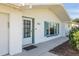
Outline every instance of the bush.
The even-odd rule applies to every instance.
[[[77,28],[72,28],[72,30],[70,30],[69,35],[69,41],[72,47],[73,48],[77,50],[79,50],[79,28],[75,27]]]

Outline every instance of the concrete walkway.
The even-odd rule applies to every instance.
[[[57,46],[63,43],[69,39],[66,37],[61,37],[59,38],[58,38],[45,42],[37,44],[35,45],[38,47],[29,51],[27,51],[23,49],[23,52],[15,55],[16,56],[56,56],[58,55],[48,52],[51,48],[52,49]]]

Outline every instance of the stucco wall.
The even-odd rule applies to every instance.
[[[21,12],[15,9],[11,8],[1,5],[0,6],[0,12],[3,13],[8,13],[9,15],[9,21],[10,25],[9,32],[9,54],[12,55],[17,53],[22,52],[22,17],[21,19],[22,13]]]
[[[65,33],[61,31],[65,29],[61,27],[63,26],[61,26],[62,24],[58,18],[57,18],[55,14],[54,14],[48,9],[32,9],[34,10],[30,9],[25,11],[19,11],[19,10],[8,7],[1,5],[0,6],[0,12],[3,13],[8,13],[9,15],[9,21],[10,25],[9,32],[9,51],[10,55],[16,54],[17,53],[22,52],[22,47],[23,33],[23,23],[22,16],[25,16],[35,18],[35,29],[34,27],[35,31],[35,44],[42,42],[44,42],[58,37],[62,36],[62,33]],[[44,21],[50,21],[55,22],[60,24],[60,34],[57,36],[48,37],[48,38],[44,36]],[[39,22],[39,26],[38,24]]]
[[[62,31],[61,30],[63,30],[62,26],[61,25],[62,25],[61,22],[54,13],[53,13],[48,9],[29,9],[31,10],[26,10],[23,14],[25,15],[23,16],[31,17],[35,18],[35,44],[47,41],[61,36],[62,35]],[[58,36],[46,37],[44,35],[44,21],[49,21],[59,23],[60,25],[60,34]],[[39,23],[39,24],[38,25],[38,23]]]

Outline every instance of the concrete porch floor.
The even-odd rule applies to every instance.
[[[55,54],[51,54],[53,53],[47,52],[51,49],[52,49],[57,46],[63,43],[69,39],[66,37],[62,37],[58,38],[45,42],[37,44],[35,45],[38,47],[29,51],[27,51],[23,49],[22,53],[20,53],[13,56],[58,56]]]

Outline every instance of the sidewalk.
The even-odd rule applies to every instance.
[[[58,56],[55,54],[51,54],[53,53],[47,52],[51,49],[52,49],[57,46],[63,43],[69,39],[66,37],[61,37],[59,38],[53,39],[49,41],[37,44],[36,43],[37,48],[33,49],[34,50],[27,51],[23,49],[23,52],[15,55],[16,56]]]

